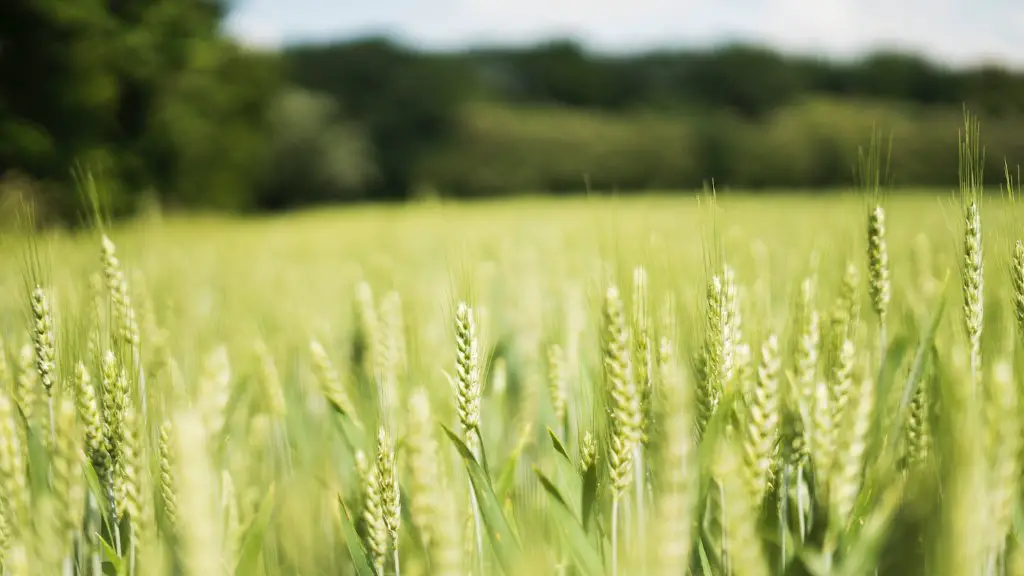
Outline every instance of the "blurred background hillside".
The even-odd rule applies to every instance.
[[[893,136],[892,174],[900,186],[952,186],[956,181],[956,142],[964,105],[980,114],[987,153],[987,173],[994,178],[1024,158],[1024,72],[1017,69],[1012,46],[988,58],[984,42],[975,55],[912,46],[829,52],[807,42],[797,51],[784,46],[785,30],[708,38],[667,31],[659,41],[630,47],[592,47],[567,29],[512,43],[480,26],[462,43],[412,41],[378,31],[311,34],[267,42],[240,23],[261,8],[272,28],[275,8],[206,0],[3,0],[0,5],[0,187],[5,194],[32,193],[53,218],[73,218],[79,204],[73,185],[73,167],[86,165],[115,186],[114,209],[123,215],[149,206],[247,211],[287,209],[328,202],[580,192],[588,185],[599,192],[696,189],[713,179],[717,188],[822,190],[850,185],[858,146],[866,144],[874,126]],[[977,37],[998,37],[1012,21],[1010,4],[1001,13],[992,2],[989,20],[965,18],[958,32],[956,12],[945,12],[947,27],[932,29],[934,46],[960,46]],[[319,12],[278,0],[282,28],[295,20],[314,23],[346,18],[344,9]],[[921,5],[914,11],[893,1],[916,35],[930,25],[927,12],[956,4]],[[391,0],[383,10],[413,10],[406,2]],[[441,0],[427,24],[446,18]],[[711,10],[744,10],[742,1]],[[305,0],[309,9],[324,3]]]

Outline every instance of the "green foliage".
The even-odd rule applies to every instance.
[[[879,126],[894,136],[890,173],[896,186],[955,186],[957,182],[956,133],[962,122],[961,109],[918,109],[864,101],[812,99],[773,110],[760,119],[748,119],[726,112],[706,114],[697,111],[610,113],[559,107],[514,107],[492,104],[467,106],[457,137],[435,150],[421,166],[418,178],[446,194],[458,197],[518,194],[524,191],[564,193],[581,191],[587,181],[594,189],[623,191],[699,189],[703,182],[714,180],[718,189],[773,189],[803,187],[848,187],[854,182],[857,149]],[[1000,173],[1005,159],[1012,165],[1024,157],[1024,116],[1016,115],[999,120],[990,116],[987,121],[986,171]]]
[[[77,163],[104,168],[112,180],[122,183],[122,196],[110,200],[115,213],[131,211],[142,190],[155,187],[165,202],[235,208],[246,206],[254,172],[264,151],[263,111],[277,84],[274,59],[246,52],[220,36],[219,26],[225,7],[212,0],[150,0],[130,3],[93,0],[12,0],[0,6],[0,75],[6,79],[0,89],[0,173],[16,168],[45,183],[46,203],[65,216],[73,216],[77,198],[68,191],[71,178],[68,168]]]
[[[259,206],[271,209],[285,208],[303,204],[360,199],[375,176],[370,146],[361,129],[338,117],[338,105],[332,98],[298,89],[292,89],[281,93],[269,112],[271,151],[258,186],[257,199]]]
[[[455,125],[460,106],[468,92],[467,76],[461,71],[459,60],[415,53],[382,40],[370,39],[349,44],[293,48],[284,55],[289,78],[301,86],[334,97],[347,117],[356,118],[364,128],[372,145],[378,173],[371,189],[377,198],[390,199],[407,197],[415,181],[415,171],[423,155],[443,141]]]

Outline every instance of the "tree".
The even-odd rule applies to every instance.
[[[54,185],[51,201],[70,211],[77,198],[69,192],[70,168],[74,163],[101,164],[126,195],[112,199],[115,211],[131,210],[133,195],[145,188],[156,188],[166,200],[230,206],[244,205],[250,169],[262,153],[261,138],[253,136],[266,124],[260,120],[277,87],[273,58],[246,53],[220,35],[220,23],[227,5],[211,0],[6,0],[0,3],[0,135],[0,173],[14,168]]]
[[[417,54],[381,39],[371,39],[347,44],[290,48],[285,55],[289,77],[302,87],[332,96],[339,102],[343,114],[364,126],[371,144],[378,173],[372,192],[377,199],[407,199],[415,184],[415,168],[427,152],[454,133],[461,105],[472,88],[468,71],[463,61],[453,57]]]

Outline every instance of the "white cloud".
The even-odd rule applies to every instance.
[[[283,43],[285,31],[281,27],[260,18],[243,14],[228,21],[228,28],[231,34],[246,45],[261,48],[279,48]]]

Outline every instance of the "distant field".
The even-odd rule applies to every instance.
[[[925,559],[942,558],[943,566],[977,566],[978,559],[1014,560],[1016,531],[1001,514],[1018,502],[1020,435],[1010,263],[1021,210],[994,195],[983,202],[985,326],[980,373],[992,395],[950,393],[973,379],[960,296],[964,238],[962,205],[951,191],[893,195],[884,202],[890,302],[886,306],[888,368],[877,379],[880,357],[868,251],[868,201],[860,195],[721,195],[716,204],[698,194],[330,209],[266,218],[180,217],[142,220],[110,230],[131,303],[119,296],[117,265],[101,262],[100,233],[36,237],[40,275],[26,276],[24,239],[3,238],[0,331],[9,366],[0,376],[28,426],[0,401],[0,471],[25,476],[13,453],[61,478],[60,460],[85,448],[91,464],[90,501],[112,501],[116,510],[69,515],[64,531],[39,520],[46,506],[73,511],[83,504],[36,474],[26,487],[0,478],[4,568],[26,559],[39,571],[63,561],[90,575],[95,557],[111,560],[89,533],[115,544],[109,528],[99,529],[96,514],[122,518],[122,560],[140,574],[225,573],[240,565],[250,574],[367,574],[376,554],[394,572],[386,481],[369,485],[357,473],[355,452],[362,450],[379,476],[395,466],[401,491],[400,572],[409,574],[500,573],[525,573],[632,573],[693,563],[694,572],[737,573],[829,573],[807,558],[828,550],[838,574],[924,573]],[[479,432],[491,485],[477,485],[475,519],[466,469],[439,422],[466,438],[458,410],[473,410],[477,378],[482,388]],[[78,362],[92,375],[105,425],[98,430],[114,463],[107,471],[81,435],[90,425]],[[50,435],[48,403],[78,400],[71,436],[27,450]],[[39,326],[53,325],[54,364],[39,363]],[[26,283],[44,288],[53,316],[31,310]],[[362,537],[348,541],[338,515],[340,494]],[[580,459],[584,433],[594,434],[597,460],[589,474]],[[945,311],[935,335],[927,332],[947,274]],[[723,290],[719,321],[707,305],[712,277]],[[643,440],[624,443],[633,409],[642,421]],[[383,462],[376,467],[378,422],[389,424]],[[118,408],[117,371],[127,376],[126,407]],[[124,337],[128,309],[136,321],[138,340]],[[607,290],[619,287],[623,326]],[[646,291],[635,292],[637,266],[647,275]],[[564,444],[569,463],[553,447],[547,428]],[[780,529],[778,508],[783,502],[791,515]],[[66,482],[87,488],[75,467]],[[699,455],[691,439],[694,429],[704,434]],[[39,383],[54,377],[53,401]],[[980,447],[969,455],[959,433]],[[553,481],[545,490],[532,466]],[[41,551],[32,534],[50,535]],[[583,517],[592,501],[598,523]],[[621,463],[626,454],[644,473]],[[565,509],[546,489],[568,500]]]
[[[154,299],[189,307],[216,297],[219,317],[254,322],[266,314],[272,317],[286,316],[288,325],[313,329],[316,322],[343,323],[350,312],[352,289],[363,278],[380,290],[397,288],[410,307],[426,306],[434,321],[442,320],[452,299],[468,297],[470,288],[481,305],[498,308],[532,284],[546,299],[557,299],[569,281],[598,296],[608,273],[616,273],[626,283],[634,265],[646,265],[659,292],[669,286],[686,298],[680,312],[689,315],[706,280],[704,255],[718,240],[746,284],[759,280],[772,286],[774,308],[783,305],[801,277],[816,267],[826,280],[840,273],[847,257],[860,265],[865,258],[866,203],[859,196],[721,196],[716,212],[697,195],[555,200],[543,199],[322,210],[268,218],[172,217],[163,222],[142,222],[111,231],[127,269],[143,274]],[[897,287],[914,279],[911,264],[916,236],[926,234],[936,268],[954,266],[959,206],[951,191],[892,197],[888,203],[890,246]],[[76,284],[95,267],[96,237],[61,237],[47,241],[52,256],[46,268],[58,285]],[[16,268],[22,259],[15,244],[8,244],[5,280],[10,297],[4,300],[19,322],[23,314],[16,297],[23,286]],[[1006,204],[994,199],[986,202],[986,233],[995,242],[1006,233]],[[203,317],[199,329],[214,339],[223,328]]]

